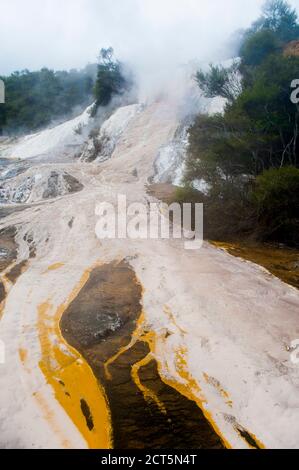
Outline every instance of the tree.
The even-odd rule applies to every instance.
[[[114,52],[111,47],[107,49],[101,49],[100,54],[98,67],[97,78],[94,91],[96,100],[96,107],[108,105],[114,95],[119,95],[124,93],[129,88],[129,84],[124,76],[123,68],[120,62],[114,59]]]
[[[205,223],[211,230],[212,236],[219,236],[219,231],[214,229],[219,222],[223,228],[220,236],[233,235],[231,228],[233,220],[236,224],[235,233],[253,233],[260,238],[293,244],[299,244],[299,217],[298,213],[299,201],[299,106],[291,101],[291,83],[298,74],[299,66],[299,57],[282,55],[283,42],[293,38],[298,28],[296,12],[285,2],[280,0],[272,0],[265,5],[262,16],[245,36],[240,55],[241,59],[233,70],[211,65],[208,73],[197,72],[196,79],[199,86],[207,97],[222,96],[228,100],[224,113],[212,116],[198,115],[189,131],[189,149],[186,161],[185,183],[188,187],[194,187],[194,182],[203,178],[210,183],[209,194],[205,196],[206,211],[209,220]],[[240,90],[235,87],[236,81],[231,77],[239,77]]]
[[[299,33],[298,16],[296,10],[291,7],[289,3],[283,0],[267,0],[263,8],[263,15],[256,21],[248,32],[249,35],[263,29],[267,29],[273,31],[276,35],[278,39],[284,43],[294,40],[299,38]]]
[[[247,81],[241,94],[232,102],[227,105],[224,115],[208,116],[198,116],[190,130],[190,146],[187,167],[187,174],[189,181],[195,178],[204,177],[211,181],[220,178],[233,178],[243,174],[257,175],[264,170],[272,167],[279,168],[288,165],[299,166],[299,147],[298,143],[299,121],[299,108],[290,101],[290,84],[299,69],[299,57],[285,57],[281,55],[274,55],[268,57],[263,63],[254,69],[252,81]]]
[[[226,68],[222,66],[216,66],[211,64],[208,72],[206,73],[201,70],[196,73],[195,78],[198,85],[206,97],[212,98],[220,96],[228,100],[230,103],[234,101],[241,91],[241,84],[240,75],[238,71],[239,64],[235,61],[230,67]]]
[[[272,167],[280,168],[285,165],[292,165],[297,166],[299,162],[298,133],[299,115],[298,105],[294,105],[290,99],[290,85],[299,68],[299,58],[295,57],[286,57],[280,56],[271,56],[255,70],[254,81],[250,86],[246,87],[235,103],[235,107],[228,111],[246,115],[250,122],[252,130],[258,139],[261,136],[270,136],[269,144],[264,147],[259,153],[262,165],[262,169]]]
[[[36,72],[30,72],[26,70],[19,72],[15,72],[7,77],[2,77],[5,83],[6,93],[6,103],[0,106],[0,128],[4,129],[6,133],[11,133],[26,132],[36,130],[48,125],[53,120],[72,115],[72,110],[78,106],[82,109],[91,103],[94,83],[96,74],[94,66],[90,65],[85,69],[81,70],[61,71],[55,71],[44,68]]]

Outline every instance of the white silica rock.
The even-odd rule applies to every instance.
[[[179,127],[176,132],[173,140],[160,148],[159,152],[154,165],[155,173],[153,180],[154,183],[171,183],[175,185],[180,185],[184,174],[184,166],[188,145],[188,125]]]
[[[50,168],[46,166],[39,169],[39,172],[34,168],[6,181],[2,181],[0,184],[0,204],[25,204],[40,202],[40,201],[52,199],[82,190],[83,186],[74,176],[63,170]]]
[[[80,115],[73,119],[67,121],[54,127],[43,130],[37,133],[31,134],[14,141],[10,144],[4,146],[0,151],[0,156],[9,159],[27,159],[37,157],[46,157],[48,162],[51,158],[63,157],[74,154],[76,150],[84,143],[85,137],[85,130],[92,119],[91,114],[92,104]]]
[[[81,161],[94,161],[101,162],[110,158],[119,140],[128,127],[133,118],[143,109],[143,105],[137,104],[124,106],[117,109],[102,125],[97,135],[90,137],[88,142],[80,158]]]

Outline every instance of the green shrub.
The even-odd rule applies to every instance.
[[[298,245],[299,241],[299,169],[292,167],[285,167],[280,169],[271,169],[266,171],[257,177],[255,186],[252,195],[254,205],[255,204],[258,216],[258,222],[263,238],[280,241],[293,245]]]
[[[208,194],[204,194],[188,185],[176,190],[176,201],[180,203],[193,203],[200,202],[204,204],[204,239],[217,240],[221,240],[230,241],[242,239],[253,231],[255,224],[255,212],[252,203],[248,199],[248,184],[236,181],[232,182],[221,180],[211,188]]]
[[[194,188],[190,185],[187,185],[183,187],[178,187],[175,192],[175,201],[181,203],[179,204],[188,203],[202,202],[205,198],[204,194]]]
[[[256,66],[261,64],[265,59],[269,55],[278,52],[280,48],[280,43],[275,33],[270,30],[261,30],[249,36],[244,43],[241,48],[240,55],[242,59],[243,64],[251,66]]]

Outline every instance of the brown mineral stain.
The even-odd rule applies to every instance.
[[[16,233],[16,229],[13,225],[0,231],[0,249],[1,253],[0,260],[0,272],[4,271],[9,267],[12,262],[16,260],[17,256],[17,244],[15,240]]]
[[[65,338],[87,361],[105,388],[110,407],[113,431],[113,440],[114,448],[122,449],[147,448],[161,449],[166,448],[180,449],[189,448],[224,448],[221,440],[192,397],[182,394],[173,385],[169,386],[159,370],[155,355],[155,346],[156,334],[145,327],[145,316],[141,309],[142,289],[131,267],[125,261],[112,263],[95,268],[77,296],[65,311],[61,320],[61,331]]]
[[[6,297],[10,284],[6,277],[6,272],[16,259],[17,257],[17,250],[18,246],[15,240],[16,232],[16,227],[10,226],[0,231],[0,271],[1,275],[0,284],[0,319],[2,318],[4,310]]]
[[[265,446],[259,441],[255,435],[249,432],[242,427],[235,426],[236,431],[238,432],[241,437],[250,447],[250,448],[258,450],[265,449]]]
[[[12,267],[12,269],[6,274],[6,278],[13,284],[15,284],[20,275],[25,271],[28,265],[28,260],[24,260]]]
[[[299,251],[295,249],[291,249],[286,247],[281,247],[262,244],[257,245],[253,244],[248,244],[217,242],[210,242],[215,246],[225,250],[233,256],[247,260],[264,267],[273,275],[285,282],[299,289]]]
[[[1,280],[0,282],[0,313],[1,311],[2,306],[3,308],[4,301],[6,296],[6,292],[4,284]]]

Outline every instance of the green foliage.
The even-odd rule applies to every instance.
[[[113,96],[122,94],[129,89],[130,85],[124,75],[123,68],[120,62],[114,59],[114,52],[112,48],[101,49],[98,67],[97,79],[94,92],[96,100],[96,107],[103,106],[107,106],[110,102]]]
[[[192,203],[198,202],[202,202],[204,198],[204,196],[202,193],[195,189],[190,185],[187,185],[183,187],[177,187],[175,194],[175,201],[179,202],[180,204],[193,202]]]
[[[280,167],[286,165],[297,165],[299,160],[299,148],[297,143],[298,135],[299,109],[290,100],[290,85],[293,79],[297,75],[299,68],[299,57],[274,56],[270,56],[258,67],[254,70],[251,81],[228,111],[228,118],[232,115],[237,115],[245,117],[247,121],[247,131],[251,133],[257,144],[263,142],[262,146],[254,146],[257,161],[256,172],[272,167]]]
[[[61,118],[70,115],[74,107],[78,106],[82,109],[86,105],[91,102],[95,70],[91,64],[81,71],[71,70],[70,72],[62,71],[55,72],[46,68],[36,72],[30,72],[27,70],[20,72],[15,72],[8,77],[0,77],[5,81],[6,95],[6,103],[0,106],[0,128],[9,133],[33,131],[48,125],[52,120]]]
[[[292,244],[299,243],[298,207],[299,199],[298,173],[299,161],[299,106],[290,101],[291,83],[298,76],[299,64],[299,57],[285,57],[282,53],[283,45],[286,40],[294,39],[298,32],[297,14],[286,2],[279,0],[267,1],[263,11],[263,15],[246,34],[241,50],[241,60],[239,64],[234,64],[235,69],[211,66],[208,73],[199,72],[196,76],[197,83],[207,97],[222,96],[228,100],[224,113],[212,116],[198,115],[189,131],[189,151],[186,163],[185,184],[190,187],[194,181],[203,178],[212,184],[212,188],[206,202],[209,216],[212,221],[206,221],[207,227],[211,226],[211,233],[220,235],[214,222],[220,220],[225,233],[230,233],[230,217],[235,219],[238,230],[256,233],[258,237],[286,242]],[[242,77],[240,91],[235,85],[238,74]],[[257,176],[257,181],[252,198],[248,195]],[[250,215],[246,215],[244,207]]]
[[[267,0],[263,8],[263,15],[256,21],[248,32],[248,35],[264,29],[273,31],[280,42],[285,43],[299,38],[299,33],[298,16],[296,10],[291,7],[289,3],[283,0]]]
[[[26,70],[19,72],[15,72],[8,77],[0,77],[4,80],[6,89],[6,103],[0,106],[0,132],[11,133],[31,132],[47,126],[53,120],[71,116],[72,110],[77,107],[81,109],[91,103],[94,95],[96,101],[95,112],[98,106],[105,106],[109,104],[113,96],[122,94],[132,86],[132,78],[125,77],[122,64],[113,58],[113,48],[101,49],[99,65],[90,64],[80,71],[75,70],[67,71],[55,71],[45,68],[36,72],[30,72]]]
[[[242,46],[240,52],[240,56],[244,65],[251,66],[255,66],[261,64],[266,57],[271,54],[277,53],[281,49],[281,44],[278,38],[274,32],[270,30],[266,29],[262,29],[254,34],[250,35],[245,41]]]
[[[273,167],[279,168],[286,165],[298,166],[299,158],[298,133],[299,119],[299,109],[290,100],[290,84],[297,75],[299,68],[299,57],[285,57],[281,55],[270,55],[258,66],[251,69],[244,80],[244,89],[235,100],[228,104],[223,115],[210,116],[198,116],[190,130],[190,149],[186,177],[188,182],[203,177],[210,181],[222,178],[230,179],[243,174],[257,175],[264,170]]]
[[[290,244],[299,244],[299,169],[294,167],[285,167],[280,169],[271,169],[263,173],[257,177],[255,186],[252,197],[258,213],[259,222],[263,230],[263,234],[265,238],[283,241]]]
[[[231,115],[227,118],[219,114],[211,117],[203,115],[199,115],[190,129],[189,134],[189,153],[186,164],[186,172],[185,174],[186,182],[190,183],[195,179],[205,178],[210,183],[215,184],[220,180],[230,180],[235,178],[244,173],[253,173],[253,163],[250,152],[252,141],[256,138],[247,130],[248,124],[246,118]]]
[[[208,72],[198,71],[195,76],[195,79],[198,85],[203,92],[206,97],[211,98],[219,96],[225,98],[232,103],[241,90],[240,89],[240,82],[238,72],[238,64],[234,63],[231,67],[227,68],[220,66],[216,66],[211,64]]]
[[[263,14],[252,26],[245,34],[240,49],[239,53],[244,66],[255,66],[261,64],[269,55],[274,54],[280,51],[286,43],[299,38],[299,30],[298,17],[296,11],[285,0],[267,0],[263,8]]]
[[[244,238],[244,236],[251,232],[255,222],[255,209],[252,203],[249,199],[249,192],[250,184],[244,192],[244,184],[236,184],[236,181],[219,181],[219,184],[214,184],[208,194],[203,194],[188,185],[176,190],[176,202],[183,203],[189,202],[193,203],[200,202],[204,204],[204,222],[203,226],[205,239],[231,241],[234,239]]]

